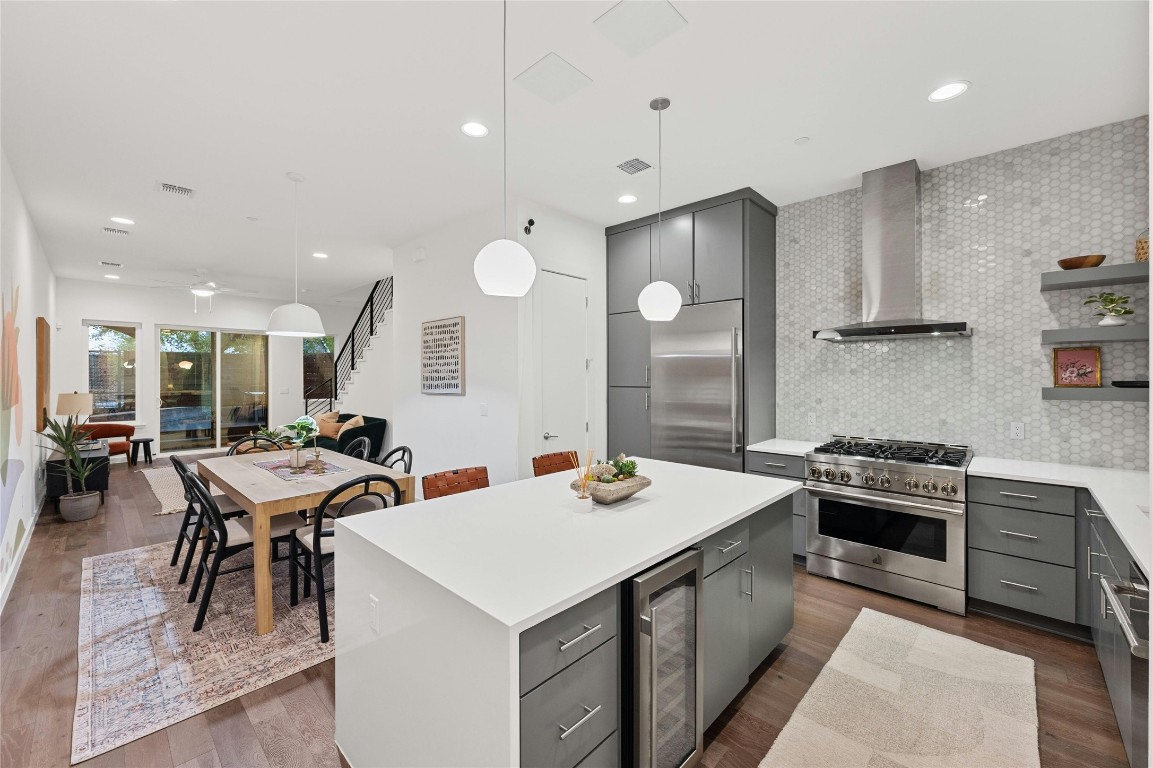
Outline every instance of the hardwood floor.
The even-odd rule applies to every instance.
[[[794,630],[709,732],[704,765],[731,768],[756,767],[863,605],[1035,659],[1038,690],[1041,762],[1045,768],[1081,766],[1124,768],[1127,764],[1093,647],[985,616],[958,617],[921,605],[806,574],[795,569],[796,621]],[[0,763],[8,768],[68,766],[76,685],[79,577],[82,557],[174,540],[180,515],[153,516],[160,509],[145,480],[124,463],[112,466],[105,506],[93,520],[65,524],[49,505],[40,516],[0,623]],[[249,768],[257,766],[339,766],[334,743],[334,661],[329,661],[83,763],[86,768],[100,766],[135,768]]]

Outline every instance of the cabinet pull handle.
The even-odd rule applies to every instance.
[[[718,546],[715,548],[719,549],[722,554],[725,554],[741,544],[742,543],[741,539],[736,541],[726,541],[730,545],[727,547],[722,547]]]
[[[645,409],[648,410],[650,409],[650,392],[646,391],[645,394]]]
[[[1099,557],[1101,554],[1092,552],[1091,545],[1087,545],[1087,578],[1090,582],[1095,575],[1100,575],[1092,571],[1093,557]]]
[[[1035,535],[1033,535],[1016,532],[1005,530],[1000,530],[999,532],[1005,535],[1023,538],[1032,540],[1036,540],[1039,538]]]
[[[695,298],[693,281],[687,281],[688,293],[688,300],[691,304]]]
[[[1085,508],[1085,512],[1087,516],[1092,518],[1099,517],[1106,517],[1103,513],[1097,510],[1092,510],[1088,508]]]
[[[1018,498],[1022,498],[1032,500],[1036,500],[1039,498],[1034,495],[1015,493],[1001,491],[999,495]]]
[[[764,462],[765,466],[769,467],[788,468],[786,464],[771,462]]]
[[[750,576],[749,585],[749,591],[742,591],[742,594],[749,596],[751,601],[753,600],[753,596],[754,572],[755,566],[750,565],[750,568],[742,571]]]
[[[562,741],[586,723],[596,714],[601,710],[603,705],[599,705],[593,709],[586,706],[583,707],[586,713],[582,718],[570,727],[558,724],[560,728],[561,732],[559,737]]]
[[[651,380],[651,374],[650,365],[645,365],[645,380],[646,384],[649,384]]]
[[[1039,589],[1034,586],[1004,580],[1000,580],[1000,583],[1005,585],[1010,586],[1021,588],[1032,591],[1036,591]]]
[[[700,287],[699,282],[694,282],[695,289],[694,294],[694,301],[699,304],[700,301]]]
[[[585,631],[581,634],[571,640],[566,641],[562,638],[558,639],[560,646],[559,651],[564,652],[574,645],[587,638],[602,628],[602,624],[591,627],[587,625],[583,625]]]

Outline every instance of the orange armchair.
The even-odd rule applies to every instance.
[[[130,448],[129,438],[134,435],[135,427],[129,424],[110,422],[93,423],[89,422],[82,427],[88,439],[108,439],[109,456],[120,455],[128,455]],[[121,440],[115,440],[111,438],[125,438]]]

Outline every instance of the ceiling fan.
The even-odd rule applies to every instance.
[[[234,293],[251,295],[256,292],[243,289],[225,287],[214,281],[207,279],[207,270],[198,267],[191,282],[173,281],[154,279],[156,283],[164,284],[153,287],[176,286],[186,288],[193,296],[194,313],[198,311],[198,301],[202,298],[207,298],[209,302],[209,312],[212,312],[212,300],[215,295],[221,293]]]

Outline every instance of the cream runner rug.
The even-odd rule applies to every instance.
[[[83,761],[332,658],[336,640],[321,644],[315,595],[292,608],[288,604],[287,560],[272,565],[275,631],[261,636],[256,635],[251,570],[219,577],[202,631],[191,632],[198,605],[185,603],[193,576],[186,585],[176,584],[180,568],[168,566],[175,543],[170,542],[84,559],[80,599],[77,700],[74,717],[71,763]],[[330,630],[335,628],[334,595],[328,601]],[[228,567],[243,564],[248,552],[231,557]]]
[[[152,469],[139,471],[144,477],[154,495],[161,504],[161,510],[153,515],[163,515],[183,513],[187,506],[182,482],[174,467],[170,465]],[[194,463],[189,469],[196,472]]]
[[[799,705],[761,764],[761,768],[1028,768],[1040,765],[1034,660],[864,608]]]

